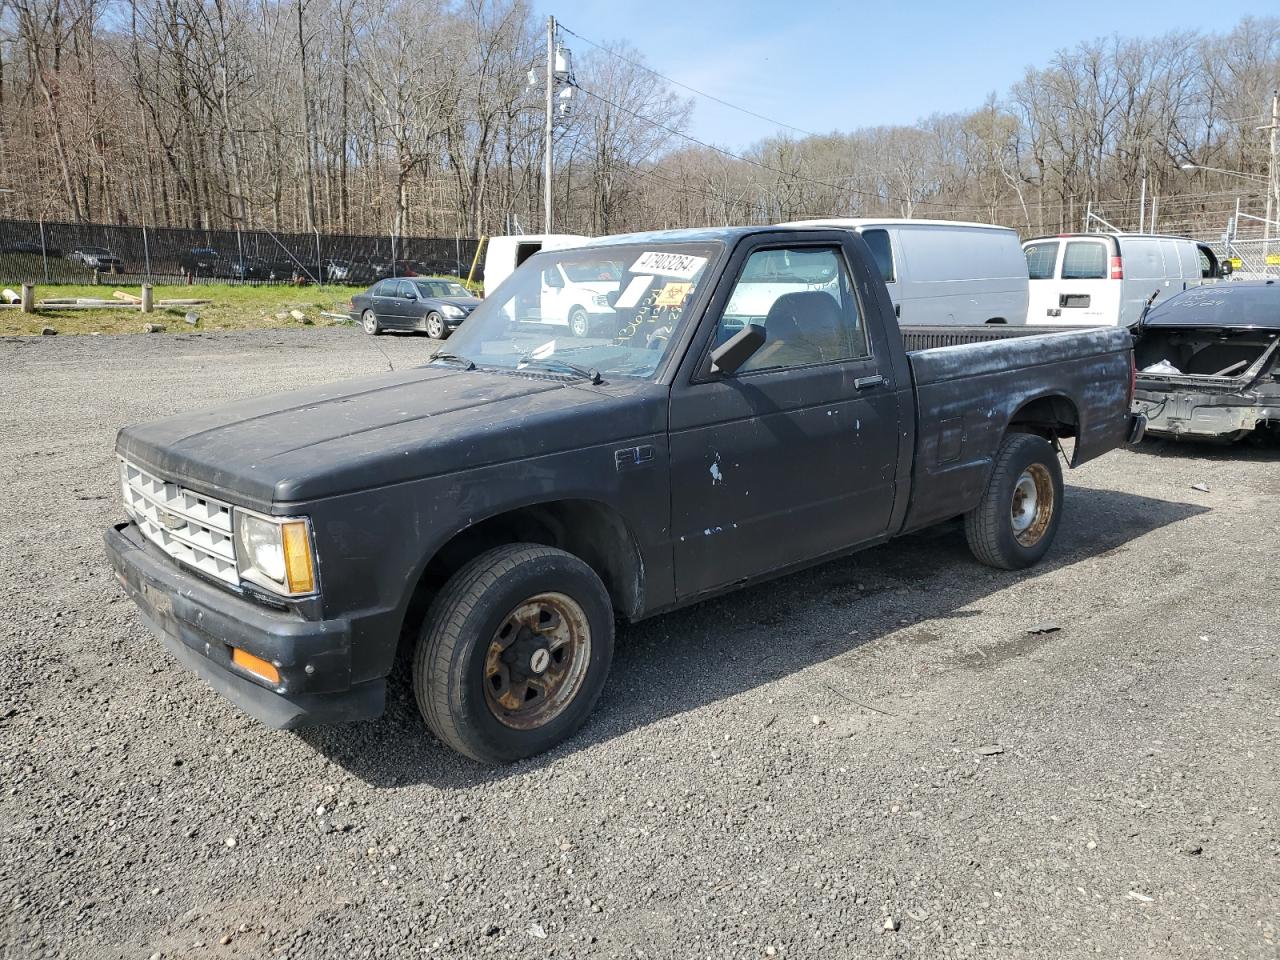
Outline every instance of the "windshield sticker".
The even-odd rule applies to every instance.
[[[669,282],[659,292],[654,305],[661,307],[680,307],[692,289],[692,284],[688,282]]]
[[[700,269],[705,265],[707,258],[683,254],[649,251],[641,254],[631,267],[631,273],[647,273],[687,280],[691,280]]]
[[[615,304],[615,308],[628,309],[636,306],[643,294],[648,290],[654,279],[652,275],[635,276],[619,297]]]

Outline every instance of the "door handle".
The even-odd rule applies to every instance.
[[[871,376],[856,378],[854,382],[854,386],[856,390],[861,390],[880,385],[884,383],[885,379],[883,375],[875,375]]]

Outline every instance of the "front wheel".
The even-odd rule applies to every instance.
[[[369,335],[378,335],[381,331],[381,326],[374,311],[370,309],[363,310],[361,323],[364,332]]]
[[[425,322],[425,327],[427,335],[432,339],[440,340],[444,338],[446,334],[446,325],[442,316],[438,313],[433,311],[427,315]]]
[[[420,634],[414,661],[413,684],[418,705],[428,726],[441,741],[458,752],[484,763],[506,763],[541,753],[571,736],[587,718],[603,688],[613,654],[614,624],[611,603],[603,582],[585,562],[562,550],[530,543],[497,547],[474,559],[450,578],[432,604]]]
[[[965,516],[966,537],[971,551],[980,562],[1001,569],[1023,569],[1039,562],[1052,544],[1061,516],[1064,490],[1061,469],[1055,449],[1047,440],[1033,434],[1013,433],[1005,437],[998,451],[989,481],[978,505]]]
[[[575,307],[569,312],[568,323],[571,334],[575,337],[582,338],[588,336],[590,329],[590,318],[586,311],[580,307]]]

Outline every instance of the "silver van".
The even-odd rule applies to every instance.
[[[978,223],[909,219],[834,218],[791,222],[781,226],[824,226],[857,231],[868,244],[880,269],[902,325],[933,325],[1024,324],[1026,319],[1029,293],[1027,267],[1016,232],[1010,228]]]
[[[1184,237],[1121,233],[1087,233],[1035,238],[1023,244],[1029,274],[1030,306],[1027,322],[1032,325],[1132,325],[1140,319],[1144,307],[1154,294],[1161,300],[1183,290],[1230,274],[1230,265],[1221,263],[1207,245]]]

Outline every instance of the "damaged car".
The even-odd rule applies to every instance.
[[[1137,373],[1134,412],[1147,416],[1147,434],[1173,438],[1197,438],[1231,443],[1262,429],[1274,434],[1280,429],[1280,283],[1272,279],[1209,285],[1189,289],[1149,308],[1134,330]]]

